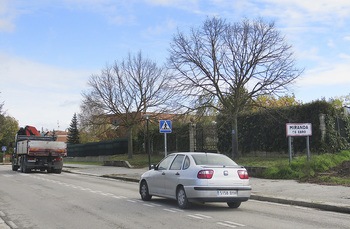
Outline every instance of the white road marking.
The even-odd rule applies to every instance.
[[[183,212],[185,211],[181,209],[171,208],[169,209],[164,209],[162,210],[166,211],[174,213]]]
[[[142,204],[145,206],[152,207],[156,207],[150,204]]]
[[[170,209],[164,209],[162,210],[174,213],[176,213],[178,212]]]
[[[9,221],[7,222],[9,226],[13,229],[14,229],[18,228],[16,224],[11,221]]]
[[[220,222],[216,223],[222,226],[233,228],[237,227],[237,226],[224,223]]]
[[[203,220],[205,218],[195,215],[197,214],[193,215],[188,215],[186,216],[190,217]]]
[[[222,222],[218,222],[217,224],[228,227],[234,228],[238,226],[240,227],[244,227],[245,225],[230,221],[226,221]]]
[[[213,217],[209,216],[208,216],[200,214],[193,214],[199,217],[205,218],[209,219]]]

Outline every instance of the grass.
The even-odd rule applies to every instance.
[[[283,164],[287,163],[289,162],[289,158],[276,158],[258,157],[243,157],[236,160],[234,161],[237,163],[241,165],[248,166],[267,167],[274,167],[282,163]]]
[[[64,161],[64,164],[76,164],[91,165],[103,165],[103,162],[68,162]]]
[[[349,186],[350,184],[350,178],[331,177],[329,176],[321,176],[320,175],[319,180],[326,184],[335,185],[340,185]]]
[[[132,158],[130,159],[129,160],[128,155],[115,155],[109,160],[122,160],[127,161],[134,167],[139,168],[148,167],[149,165],[148,155],[146,154],[134,154]],[[156,164],[164,158],[164,156],[162,155],[151,155],[151,164]]]
[[[290,179],[307,180],[312,179],[314,182],[347,185],[350,185],[350,179],[348,178],[335,177],[319,175],[318,174],[325,172],[341,164],[342,162],[350,160],[350,151],[343,151],[337,154],[329,154],[317,155],[310,157],[312,158],[308,162],[306,156],[300,157],[293,161],[291,164],[283,162],[271,167],[262,175],[266,178],[281,179]]]

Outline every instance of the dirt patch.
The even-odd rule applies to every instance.
[[[350,161],[344,161],[343,163],[325,172],[315,174],[315,176],[313,177],[307,178],[304,182],[314,183],[326,185],[342,185],[350,187]],[[343,180],[347,180],[347,182],[342,183]]]
[[[340,165],[333,168],[326,172],[328,173],[325,173],[329,175],[329,176],[345,178],[346,179],[350,179],[350,161],[344,161],[344,162],[340,164]]]

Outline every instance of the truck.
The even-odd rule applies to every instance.
[[[31,126],[27,126],[24,128],[20,128],[20,129],[15,136],[14,151],[12,157],[12,170],[16,172],[19,168],[21,173],[27,173],[33,170],[47,171],[49,173],[61,173],[63,165],[63,157],[67,155],[66,144],[65,142],[61,142],[55,141],[55,136],[43,136],[39,133],[35,127]]]

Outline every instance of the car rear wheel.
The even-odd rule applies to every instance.
[[[187,198],[185,191],[183,187],[179,187],[181,188],[178,188],[177,195],[176,194],[178,205],[180,208],[185,209],[190,207],[190,203]]]
[[[140,187],[140,193],[142,200],[147,201],[151,200],[152,196],[150,195],[149,194],[148,186],[146,181],[142,181]]]
[[[227,202],[228,206],[231,208],[238,208],[241,204],[241,202]]]

